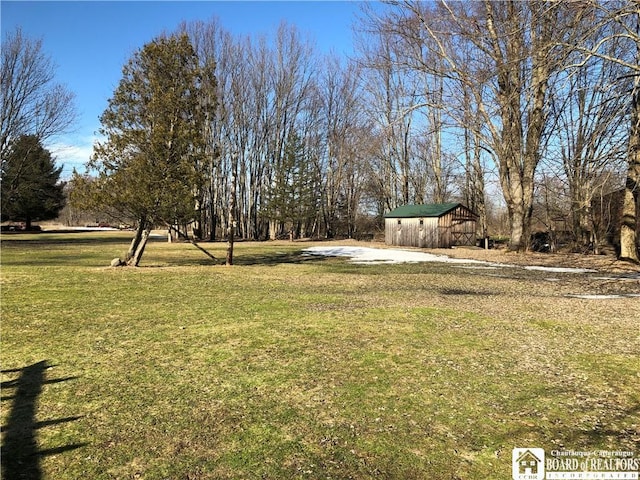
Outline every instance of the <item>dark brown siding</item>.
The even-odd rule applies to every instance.
[[[452,246],[473,246],[476,242],[476,218],[466,207],[460,206],[439,218],[440,242],[439,246],[442,248],[448,248]]]

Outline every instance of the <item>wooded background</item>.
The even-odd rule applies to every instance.
[[[176,120],[190,122],[191,146],[181,153],[180,162],[187,160],[196,175],[190,183],[169,190],[191,197],[177,201],[172,216],[166,210],[154,220],[188,227],[201,240],[225,237],[230,228],[243,239],[355,236],[382,228],[382,215],[398,205],[460,201],[479,215],[478,235],[505,233],[513,250],[525,249],[536,230],[561,231],[575,250],[589,251],[611,240],[620,243],[623,257],[636,258],[639,161],[639,3],[635,0],[561,2],[484,0],[473,2],[390,1],[373,6],[365,4],[354,28],[358,44],[354,58],[320,55],[295,26],[283,23],[272,36],[232,36],[216,19],[182,24],[173,36],[187,36],[191,73],[181,72],[194,83],[183,94],[193,96]],[[126,108],[116,91],[103,118],[104,142],[98,146],[88,172],[76,175],[75,182],[114,175],[117,169],[106,153],[134,122],[124,125],[116,114]],[[102,210],[125,221],[139,221],[130,209],[111,206]],[[150,72],[134,55],[128,81]],[[172,128],[167,127],[167,148],[175,148]],[[157,43],[155,39],[141,50],[140,55]],[[131,143],[119,152],[136,150]],[[611,205],[615,197],[623,204]]]

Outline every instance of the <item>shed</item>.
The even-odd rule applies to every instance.
[[[395,209],[385,215],[385,243],[389,245],[429,248],[449,248],[453,246],[476,245],[476,227],[477,215],[465,206],[459,203],[445,203],[443,204],[406,205]]]

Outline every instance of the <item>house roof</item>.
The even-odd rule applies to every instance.
[[[536,460],[534,461],[540,462],[541,460],[529,450],[527,450],[521,454],[517,459],[516,461],[519,462],[523,460],[524,459],[530,459],[532,458]]]
[[[385,218],[402,218],[425,217],[439,217],[444,215],[462,204],[458,203],[444,203],[442,204],[432,204],[408,205],[400,206],[384,215]]]

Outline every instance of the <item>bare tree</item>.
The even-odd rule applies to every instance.
[[[341,63],[333,57],[319,63],[311,45],[294,26],[282,24],[273,36],[232,38],[214,22],[184,25],[183,29],[189,33],[204,69],[211,68],[215,79],[217,104],[215,114],[207,128],[209,155],[209,187],[202,201],[208,224],[213,228],[219,223],[221,232],[228,232],[232,221],[236,223],[236,233],[239,237],[255,239],[275,238],[283,234],[292,222],[297,234],[354,235],[364,183],[365,159],[372,143],[371,129],[364,124],[359,71],[353,63]],[[286,208],[288,212],[297,211],[295,221],[279,210],[284,197],[277,189],[283,185],[296,191],[298,205]],[[234,199],[231,215],[228,206],[231,195]],[[290,166],[292,157],[297,158],[295,167]],[[294,181],[300,185],[290,185]]]
[[[544,137],[547,123],[548,87],[553,75],[561,65],[561,54],[554,36],[566,31],[566,16],[562,14],[562,5],[557,3],[525,1],[451,3],[441,0],[435,4],[416,1],[390,2],[395,11],[381,27],[393,32],[408,52],[403,58],[406,68],[444,77],[451,93],[467,90],[471,94],[478,113],[482,116],[484,149],[490,151],[497,161],[500,181],[507,206],[511,227],[510,249],[517,250],[527,248],[534,192],[534,176],[545,146]],[[440,59],[437,63],[432,61],[434,55]],[[473,57],[469,58],[469,51],[473,51]]]
[[[627,73],[620,80],[632,80],[632,86],[627,90],[629,103],[630,119],[627,154],[627,171],[624,194],[620,232],[620,249],[619,258],[639,263],[637,230],[638,214],[640,199],[640,32],[640,2],[636,0],[621,0],[606,2],[600,2],[596,0],[585,0],[582,4],[585,16],[590,16],[594,28],[585,36],[595,35],[595,41],[590,43],[585,41],[585,37],[580,38],[574,43],[566,44],[583,55],[583,59],[574,66],[582,67],[588,63],[591,58],[596,57],[623,67]],[[607,46],[613,42],[618,42],[625,47],[612,51]]]
[[[484,159],[486,153],[483,148],[483,129],[482,118],[473,100],[474,96],[470,94],[468,88],[464,88],[461,98],[463,103],[462,111],[463,115],[460,122],[463,132],[463,145],[465,165],[465,181],[463,191],[463,196],[465,203],[479,218],[477,233],[479,237],[484,239],[486,249],[488,245],[488,224],[485,185],[485,177],[486,171]],[[482,98],[482,89],[480,89],[480,98]]]
[[[595,58],[581,69],[569,71],[554,85],[550,104],[554,127],[547,158],[544,163],[549,172],[555,172],[558,177],[564,179],[569,200],[569,207],[566,212],[573,235],[574,248],[581,251],[591,247],[597,252],[600,239],[598,230],[594,228],[592,204],[595,196],[608,182],[612,172],[620,171],[624,162],[627,137],[626,97],[619,85],[619,77],[624,74],[619,66],[601,59]],[[620,48],[612,43],[608,46],[614,49]]]
[[[412,201],[411,164],[415,149],[413,143],[415,131],[413,127],[415,114],[414,105],[418,87],[414,80],[398,67],[402,55],[401,48],[392,32],[381,26],[382,20],[376,16],[374,12],[368,12],[368,21],[372,27],[360,45],[360,58],[363,68],[363,82],[367,100],[366,114],[378,137],[377,150],[372,157],[370,165],[371,184],[381,210],[387,211]]]
[[[632,104],[631,125],[629,137],[628,160],[628,167],[625,190],[620,237],[621,245],[620,258],[639,262],[637,230],[640,181],[640,74],[636,74],[634,82],[632,97]],[[640,64],[640,54],[637,60]]]
[[[511,223],[510,250],[520,250],[528,246],[530,225],[533,205],[535,171],[541,158],[547,117],[547,94],[550,78],[559,65],[554,54],[555,42],[553,38],[559,25],[557,8],[545,3],[532,2],[524,3],[510,2],[502,7],[496,3],[485,0],[486,25],[489,31],[489,43],[491,57],[497,69],[497,81],[496,98],[499,110],[500,126],[493,124],[492,135],[499,164],[500,179]]]
[[[325,235],[330,238],[337,234],[340,224],[344,224],[347,236],[352,236],[355,229],[355,219],[362,190],[363,158],[367,153],[365,128],[363,123],[361,90],[358,84],[360,72],[357,66],[350,62],[343,63],[336,57],[330,54],[325,60],[315,93],[316,98],[319,134],[321,143],[317,158],[316,167],[322,178],[322,212]]]
[[[269,192],[273,191],[272,181],[279,170],[284,168],[283,162],[286,140],[307,121],[315,68],[312,48],[295,27],[284,24],[280,25],[273,39],[267,36],[233,38],[214,20],[207,24],[197,23],[185,26],[205,63],[212,66],[216,80],[218,102],[213,122],[209,127],[209,143],[213,153],[207,201],[210,221],[213,229],[220,222],[223,231],[228,231],[230,218],[227,206],[229,197],[234,190],[233,215],[238,235],[244,238],[263,239],[269,234],[275,237],[283,230],[282,222],[268,218]]]
[[[222,191],[221,166],[222,168],[221,154],[223,139],[222,127],[225,123],[226,110],[222,101],[227,83],[227,70],[224,64],[226,57],[221,54],[231,41],[230,34],[224,30],[215,18],[208,22],[198,21],[190,24],[184,23],[180,26],[180,30],[188,35],[199,60],[203,75],[202,94],[202,102],[206,104],[205,110],[207,117],[204,122],[203,130],[205,150],[201,167],[203,176],[203,185],[199,195],[199,219],[197,228],[200,238],[206,238],[212,241],[216,238],[216,231],[220,226],[222,215],[221,199],[224,195]]]
[[[627,158],[628,166],[625,189],[620,237],[620,258],[639,263],[637,229],[640,192],[640,2],[636,0],[628,0],[621,11],[615,12],[614,19],[622,27],[624,36],[631,45],[631,50],[635,56],[635,61],[627,62],[633,79],[633,86],[630,97],[631,103],[629,142]]]
[[[35,135],[42,142],[55,135],[62,133],[71,126],[76,117],[73,94],[62,85],[54,82],[55,67],[52,61],[43,51],[41,40],[34,41],[24,36],[19,28],[6,35],[2,45],[0,80],[0,122],[0,157],[4,159],[11,142],[22,135]]]
[[[397,67],[418,82],[419,86],[407,113],[417,111],[423,114],[416,123],[422,126],[418,130],[416,167],[412,173],[412,178],[415,184],[415,198],[418,203],[427,200],[439,203],[449,201],[457,194],[481,217],[481,233],[486,235],[486,216],[484,194],[484,182],[485,170],[483,158],[490,152],[487,147],[491,142],[490,131],[486,126],[487,120],[481,108],[485,103],[493,69],[478,51],[473,42],[466,42],[451,36],[451,20],[449,12],[439,12],[434,3],[390,3],[397,6],[381,24],[382,29],[396,36],[402,54],[398,59]],[[463,69],[452,68],[452,56]],[[460,167],[464,167],[464,181],[460,182]],[[429,19],[429,27],[425,28],[424,19]],[[447,50],[452,54],[451,58],[442,53]],[[456,150],[462,145],[462,153]]]

